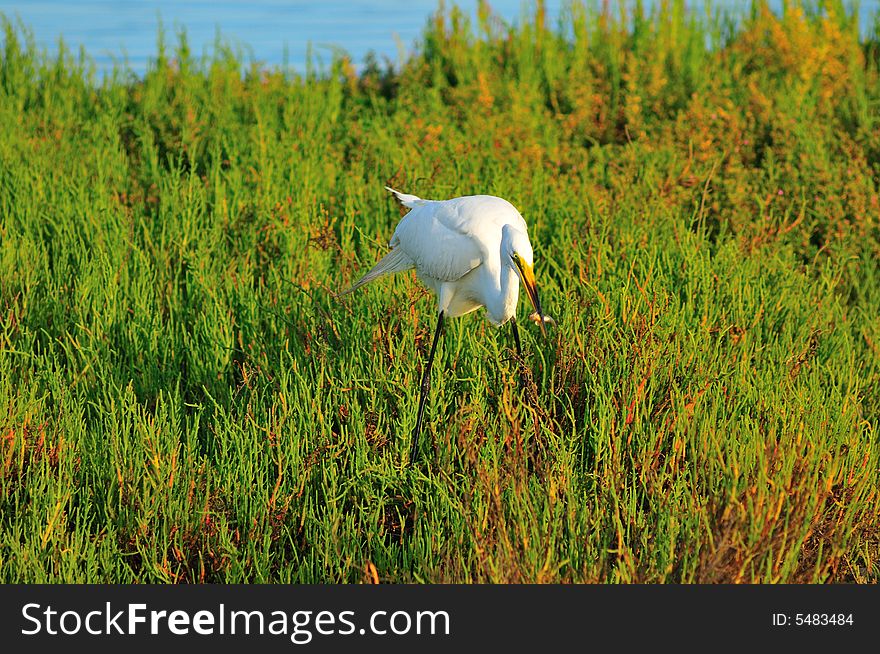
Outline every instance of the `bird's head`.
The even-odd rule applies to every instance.
[[[542,332],[546,337],[545,323],[554,321],[543,313],[534,275],[533,262],[533,250],[527,235],[519,230],[511,229],[508,233],[508,238],[504,239],[507,245],[506,250],[507,263],[513,267],[522,283],[535,311],[530,317],[537,322]]]

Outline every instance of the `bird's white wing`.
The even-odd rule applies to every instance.
[[[441,281],[455,281],[481,264],[485,257],[484,244],[477,239],[470,228],[471,217],[463,211],[460,204],[450,201],[425,201],[418,205],[401,220],[390,242],[390,247],[404,251],[419,273]]]

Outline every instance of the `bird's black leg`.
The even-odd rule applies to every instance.
[[[524,365],[522,357],[522,350],[518,327],[515,317],[511,318],[511,323],[514,339],[517,358],[517,366],[520,367]],[[524,389],[525,383],[525,376],[521,370],[518,378],[518,382],[520,390]]]
[[[418,409],[416,425],[412,435],[412,439],[410,460],[410,464],[414,463],[416,459],[422,422],[427,398],[430,390],[431,382],[431,371],[436,349],[444,320],[444,312],[440,310],[436,327],[430,352],[423,371],[420,389],[420,397]]]
[[[518,357],[522,357],[522,351],[519,333],[517,322],[515,317],[511,318],[511,323],[515,344],[516,353]]]

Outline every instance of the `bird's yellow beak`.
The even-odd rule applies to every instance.
[[[544,323],[548,320],[543,313],[537,289],[533,268],[519,257],[515,256],[514,261],[520,273],[520,276],[528,296],[534,308],[538,323],[543,335],[546,337],[546,331]]]

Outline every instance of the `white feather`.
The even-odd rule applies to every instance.
[[[396,196],[396,198],[404,207],[413,208],[429,201],[420,198],[414,195],[406,194],[400,192],[387,186],[383,187]]]
[[[415,266],[402,250],[394,249],[387,254],[367,273],[351,287],[339,294],[342,296],[349,294],[358,288],[374,280],[386,275],[411,269]]]

